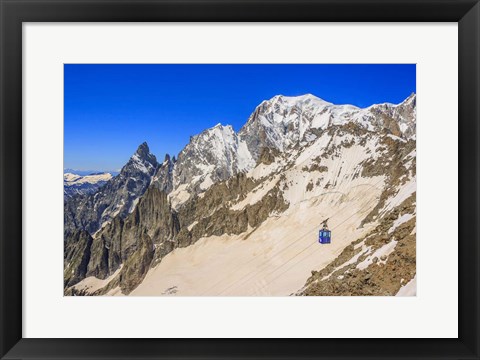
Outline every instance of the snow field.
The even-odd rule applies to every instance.
[[[249,234],[214,236],[201,239],[189,247],[176,249],[165,257],[159,265],[149,271],[143,282],[130,294],[134,296],[159,295],[169,288],[176,286],[178,290],[176,296],[247,296],[251,295],[270,296],[287,296],[301,288],[313,269],[320,269],[336,258],[347,245],[367,233],[373,225],[358,229],[358,225],[375,204],[374,199],[379,196],[379,191],[359,187],[347,194],[348,202],[342,202],[340,194],[326,194],[321,201],[314,199],[294,205],[288,212],[279,217],[271,217]],[[321,245],[317,243],[319,221],[333,213],[337,213],[328,224],[333,232],[333,240],[331,245]]]

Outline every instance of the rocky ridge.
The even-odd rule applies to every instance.
[[[117,216],[124,217],[133,211],[138,200],[150,185],[152,178],[157,171],[159,165],[156,160],[155,156],[149,152],[148,144],[142,143],[138,148],[118,175],[106,182],[97,192],[73,197],[65,201],[64,210],[64,230],[66,234],[75,232],[78,229],[82,229],[93,235],[97,231],[101,228],[103,224],[107,223]]]
[[[139,285],[149,269],[155,267],[168,254],[176,248],[189,246],[201,238],[225,234],[242,234],[257,227],[268,218],[287,211],[290,205],[298,201],[296,178],[301,173],[315,174],[304,187],[304,194],[314,197],[329,189],[339,189],[361,178],[386,176],[383,198],[365,219],[365,223],[377,221],[381,210],[393,193],[412,176],[407,169],[387,166],[405,157],[415,144],[415,94],[399,105],[384,104],[362,109],[346,105],[333,105],[310,95],[296,98],[279,96],[264,102],[258,107],[241,130],[236,134],[231,127],[218,125],[192,138],[177,160],[167,156],[162,164],[155,163],[145,143],[124,168],[122,186],[110,184],[111,188],[124,188],[138,169],[146,176],[135,192],[136,196],[115,198],[117,205],[108,207],[109,212],[88,218],[86,213],[105,204],[94,197],[79,197],[78,203],[84,211],[66,220],[65,294],[76,293],[74,284],[89,276],[104,279],[119,271],[118,275],[104,288],[97,290],[94,294],[105,294],[117,287],[126,295]],[[339,160],[351,153],[355,156],[350,169],[345,165],[338,165]],[[83,219],[79,224],[71,220]],[[305,291],[300,295],[313,294]]]

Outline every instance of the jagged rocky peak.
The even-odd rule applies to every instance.
[[[147,156],[151,153],[150,152],[147,142],[142,142],[144,143],[140,144],[136,151],[136,153],[139,157],[144,158],[149,157]]]
[[[399,104],[392,104],[388,103],[382,104],[376,104],[366,109],[375,117],[371,122],[379,127],[386,129],[394,135],[408,139],[409,138],[414,138],[416,134],[416,94],[412,93],[411,95]]]
[[[249,150],[256,160],[260,156],[262,148],[267,147],[276,149],[282,152],[292,146],[314,140],[320,132],[332,126],[344,125],[351,122],[355,123],[370,131],[379,131],[385,129],[395,135],[406,138],[414,137],[415,131],[416,105],[416,97],[413,93],[401,104],[395,105],[386,103],[371,106],[363,109],[352,105],[335,105],[317,97],[311,94],[290,97],[281,95],[277,95],[271,99],[263,101],[255,110],[239,133],[240,139],[246,142]]]
[[[400,121],[400,127],[407,138],[412,138],[416,137],[416,94],[412,93],[409,98],[408,98],[402,103],[398,107],[398,112],[402,118]]]
[[[121,271],[112,282],[112,286],[119,286],[127,294],[140,283],[150,267],[156,266],[163,257],[178,247],[188,246],[203,237],[226,234],[236,236],[267,221],[276,221],[275,217],[290,209],[302,211],[309,205],[308,213],[323,213],[324,206],[351,201],[353,207],[366,210],[352,225],[367,224],[396,198],[396,191],[402,187],[411,189],[415,171],[414,142],[394,137],[390,133],[404,137],[414,133],[416,104],[415,93],[399,104],[379,104],[363,109],[350,105],[334,105],[310,94],[296,97],[277,96],[260,104],[237,134],[232,127],[218,124],[192,137],[176,159],[167,153],[160,165],[145,143],[141,144],[117,177],[108,182],[102,190],[78,202],[67,202],[65,214],[65,230],[70,229],[65,239],[65,286],[69,286],[88,276],[95,276],[103,279],[112,275],[123,263]],[[296,235],[292,229],[299,225],[293,221],[285,226],[293,239]],[[334,201],[318,202],[328,192]],[[314,226],[318,226],[318,218],[306,218]],[[402,158],[405,166],[390,166],[399,162]],[[396,213],[388,221],[393,222],[401,213]],[[343,194],[346,188],[352,188],[352,193]],[[372,185],[378,193],[363,185]],[[367,211],[366,205],[378,210]],[[384,202],[377,206],[378,198]],[[261,236],[255,231],[252,236]],[[382,245],[380,235],[378,245]]]
[[[219,123],[213,127],[205,130],[199,134],[191,137],[189,144],[181,151],[175,164],[174,171],[174,188],[186,183],[190,188],[196,188],[198,184],[200,190],[204,190],[217,181],[225,180],[239,172],[247,170],[253,167],[255,163],[245,144],[238,137],[232,126],[228,125],[225,126]]]
[[[186,146],[180,153],[178,159],[179,161],[183,159],[188,152],[203,146],[209,147],[213,146],[216,148],[214,150],[220,152],[224,150],[236,142],[236,134],[231,125],[227,125],[225,126],[220,123],[210,128],[205,129],[205,130],[198,134],[190,137],[190,141]]]
[[[315,117],[318,114],[331,104],[310,94],[300,96],[290,97],[279,95],[274,97],[261,103],[255,110],[249,118],[247,122],[238,133],[241,140],[245,141],[250,152],[256,161],[261,154],[262,149],[266,147],[273,148],[282,152],[286,150],[288,147],[297,143],[303,138],[312,126],[312,121]]]
[[[140,171],[151,176],[154,175],[159,164],[158,163],[155,156],[151,153],[147,143],[143,142],[137,149],[125,166],[122,168],[121,172],[132,172]]]
[[[397,110],[402,116],[406,117],[409,122],[416,122],[416,94],[412,93],[408,98],[401,103],[396,106]]]
[[[204,141],[208,141],[214,138],[224,140],[228,142],[234,141],[236,137],[236,133],[231,125],[225,125],[225,126],[219,123],[213,127],[205,130],[198,135],[193,137],[194,141],[200,142]]]
[[[191,189],[204,190],[214,183],[228,178],[240,172],[250,171],[261,157],[263,149],[268,148],[277,154],[288,152],[292,147],[305,145],[315,140],[326,129],[352,122],[369,131],[385,130],[394,135],[407,138],[415,134],[415,95],[413,94],[400,105],[382,104],[363,109],[350,105],[335,105],[311,94],[296,96],[278,95],[258,105],[245,124],[237,134],[230,125],[218,124],[190,138],[190,142],[180,153],[173,172],[173,190],[184,184]]]
[[[417,104],[417,93],[416,95],[413,91],[408,98],[407,98],[398,105],[403,105],[415,107]]]
[[[175,162],[175,156],[171,159],[169,154],[167,153],[165,156],[163,163],[159,166],[157,171],[155,175],[152,180],[152,184],[158,189],[163,192],[168,193],[172,191],[173,183],[173,170]]]
[[[82,197],[74,197],[68,200],[65,204],[65,216],[64,225],[65,233],[70,233],[78,228],[86,230],[91,234],[95,233],[97,230],[117,216],[123,218],[129,213],[133,211],[139,199],[144,193],[150,184],[159,166],[155,156],[151,154],[147,143],[142,143],[131,157],[125,166],[121,170],[119,174],[105,183],[98,191]]]

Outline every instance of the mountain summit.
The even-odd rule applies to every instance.
[[[147,142],[143,142],[143,143],[139,145],[135,153],[140,159],[147,159],[153,157],[151,156],[155,157],[150,152],[149,146],[148,146]]]
[[[145,143],[141,144],[117,176],[89,196],[75,196],[65,202],[65,291],[74,294],[90,293],[84,277],[108,278],[108,285],[100,281],[95,294],[161,295],[173,288],[181,295],[270,295],[334,295],[341,292],[347,295],[393,295],[415,277],[416,162],[416,94],[399,104],[376,104],[363,109],[352,105],[336,105],[307,94],[296,97],[276,96],[259,104],[238,133],[230,126],[218,124],[192,137],[176,160],[167,156],[160,165]],[[334,238],[329,251],[319,251],[316,243],[320,221],[328,217]],[[279,269],[300,254],[302,261]],[[243,274],[250,274],[248,281],[238,281]],[[176,248],[190,248],[170,255]]]
[[[145,141],[138,148],[117,176],[108,181],[95,193],[84,196],[74,197],[65,203],[65,231],[73,231],[79,228],[88,231],[91,235],[95,232],[104,224],[109,222],[116,216],[125,217],[128,213],[132,212],[138,200],[144,193],[148,187],[159,166],[155,156],[150,153],[148,145]]]

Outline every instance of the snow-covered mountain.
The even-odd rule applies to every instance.
[[[387,104],[373,105],[364,109],[349,105],[334,105],[310,94],[301,96],[289,97],[279,95],[263,102],[257,107],[246,123],[237,134],[230,125],[224,126],[219,124],[191,138],[190,142],[181,152],[171,174],[171,186],[174,191],[170,196],[175,206],[180,205],[190,198],[192,194],[204,191],[214,183],[225,180],[236,174],[249,171],[254,167],[265,149],[269,151],[287,152],[298,146],[303,146],[313,141],[325,130],[330,127],[353,123],[368,131],[389,131],[392,135],[407,138],[415,136],[416,94],[412,95],[399,105]]]
[[[65,174],[69,173],[75,175],[84,176],[94,174],[105,173],[109,173],[113,176],[114,176],[118,175],[119,171],[115,170],[83,170],[68,168],[64,168],[63,173]]]
[[[92,193],[102,186],[113,177],[111,173],[94,173],[87,175],[83,176],[71,173],[64,173],[64,199],[66,200],[75,195],[83,195]]]
[[[277,96],[260,104],[237,134],[230,126],[217,125],[193,137],[176,159],[166,156],[164,163],[146,167],[148,174],[135,200],[129,202],[128,210],[116,213],[120,198],[115,195],[123,187],[116,187],[109,196],[117,205],[99,220],[87,218],[99,205],[97,192],[83,210],[75,215],[76,223],[66,221],[65,289],[68,294],[108,294],[157,295],[164,294],[191,295],[320,295],[348,294],[393,295],[415,277],[415,201],[416,189],[415,154],[416,96],[413,94],[400,104],[380,104],[361,109],[351,105],[334,105],[311,95],[295,97]],[[316,242],[320,222],[327,217],[333,233],[333,243],[325,247]],[[128,183],[133,173],[123,172],[124,183]],[[138,172],[143,166],[133,166]]]
[[[252,168],[255,164],[255,160],[249,151],[245,142],[241,140],[230,125],[224,126],[217,124],[218,125],[204,131],[200,134],[192,137],[189,143],[180,153],[171,174],[172,187],[173,191],[170,197],[175,208],[176,207],[189,199],[192,194],[201,193],[217,182],[223,181],[239,173],[244,172]]]
[[[386,104],[376,105],[363,109],[350,105],[334,105],[309,94],[303,96],[289,97],[279,95],[259,105],[239,133],[239,137],[246,142],[252,156],[257,160],[263,148],[273,148],[283,152],[294,146],[303,145],[316,139],[320,132],[330,127],[353,123],[369,131],[379,131],[386,129],[394,135],[408,138],[415,134],[416,94],[412,95],[399,105]]]

